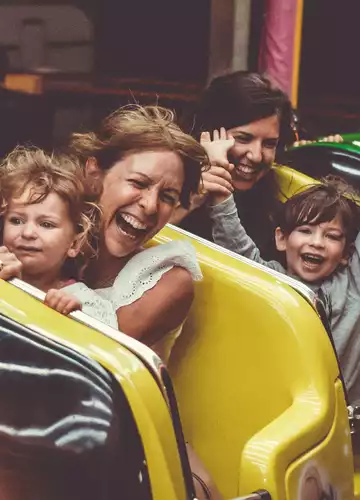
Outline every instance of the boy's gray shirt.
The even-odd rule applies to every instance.
[[[348,265],[338,270],[320,283],[312,284],[305,283],[316,292],[321,288],[325,296],[329,299],[331,309],[330,322],[335,346],[339,359],[350,402],[354,404],[360,404],[360,232],[355,240],[355,248]],[[277,271],[288,274],[286,270],[279,262],[273,261],[267,262],[261,258],[259,250],[246,232],[240,221],[233,196],[231,196],[220,204],[213,206],[209,206],[209,212],[213,225],[213,236],[214,242],[230,250]]]

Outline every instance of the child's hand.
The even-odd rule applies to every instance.
[[[22,268],[22,264],[13,253],[12,253],[4,246],[0,246],[0,279],[7,280],[11,278],[16,277],[21,278]]]
[[[234,138],[230,135],[228,136],[224,127],[219,130],[221,131],[215,130],[213,132],[213,140],[211,140],[211,134],[208,132],[204,132],[201,134],[200,141],[201,144],[207,152],[211,165],[216,164],[216,165],[225,167],[229,165],[227,154],[230,149],[234,146],[235,142]]]
[[[203,193],[207,196],[209,200],[211,205],[216,205],[220,203],[226,199],[233,193],[234,189],[232,183],[231,170],[235,167],[230,164],[226,168],[221,166],[211,166],[210,169],[202,174],[202,189]]]
[[[67,315],[74,311],[82,309],[82,305],[77,298],[60,289],[51,289],[47,292],[44,303],[48,306],[61,313]]]

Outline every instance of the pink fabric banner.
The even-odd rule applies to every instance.
[[[292,89],[295,29],[297,10],[297,0],[267,0],[259,56],[259,71],[267,74],[273,82],[291,97]]]

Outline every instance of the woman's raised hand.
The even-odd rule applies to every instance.
[[[233,137],[228,136],[225,129],[221,127],[220,131],[214,129],[213,136],[213,140],[211,140],[211,136],[209,132],[202,133],[201,138],[201,143],[206,150],[210,160],[210,169],[202,173],[202,192],[210,198],[210,203],[216,205],[220,203],[230,196],[234,190],[232,183],[232,179],[231,172],[234,167],[228,160],[227,153],[234,145],[235,141]]]
[[[200,192],[191,197],[189,209],[185,209],[180,206],[176,208],[170,222],[177,225],[189,213],[203,205],[208,199],[212,205],[216,205],[220,203],[230,196],[233,192],[232,179],[230,172],[234,167],[229,163],[227,155],[229,150],[234,146],[235,142],[234,138],[228,135],[224,127],[219,130],[214,130],[212,139],[210,132],[203,132],[200,138],[200,142],[206,151],[210,161],[210,166],[208,170],[202,172],[202,176],[200,188]]]
[[[213,130],[213,139],[211,139],[211,134],[208,132],[203,132],[200,138],[200,142],[206,151],[210,160],[211,165],[216,164],[216,165],[226,167],[229,163],[227,155],[229,150],[234,146],[235,142],[234,138],[232,136],[228,135],[224,127],[221,127],[220,130]]]
[[[10,252],[7,247],[1,245],[0,250],[0,279],[8,280],[9,279],[15,277],[21,278],[22,264],[13,253]]]

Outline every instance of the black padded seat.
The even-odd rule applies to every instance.
[[[97,363],[74,351],[48,339],[0,315],[0,500],[75,500],[150,499],[151,495],[142,445],[130,408],[121,387],[109,373]]]

